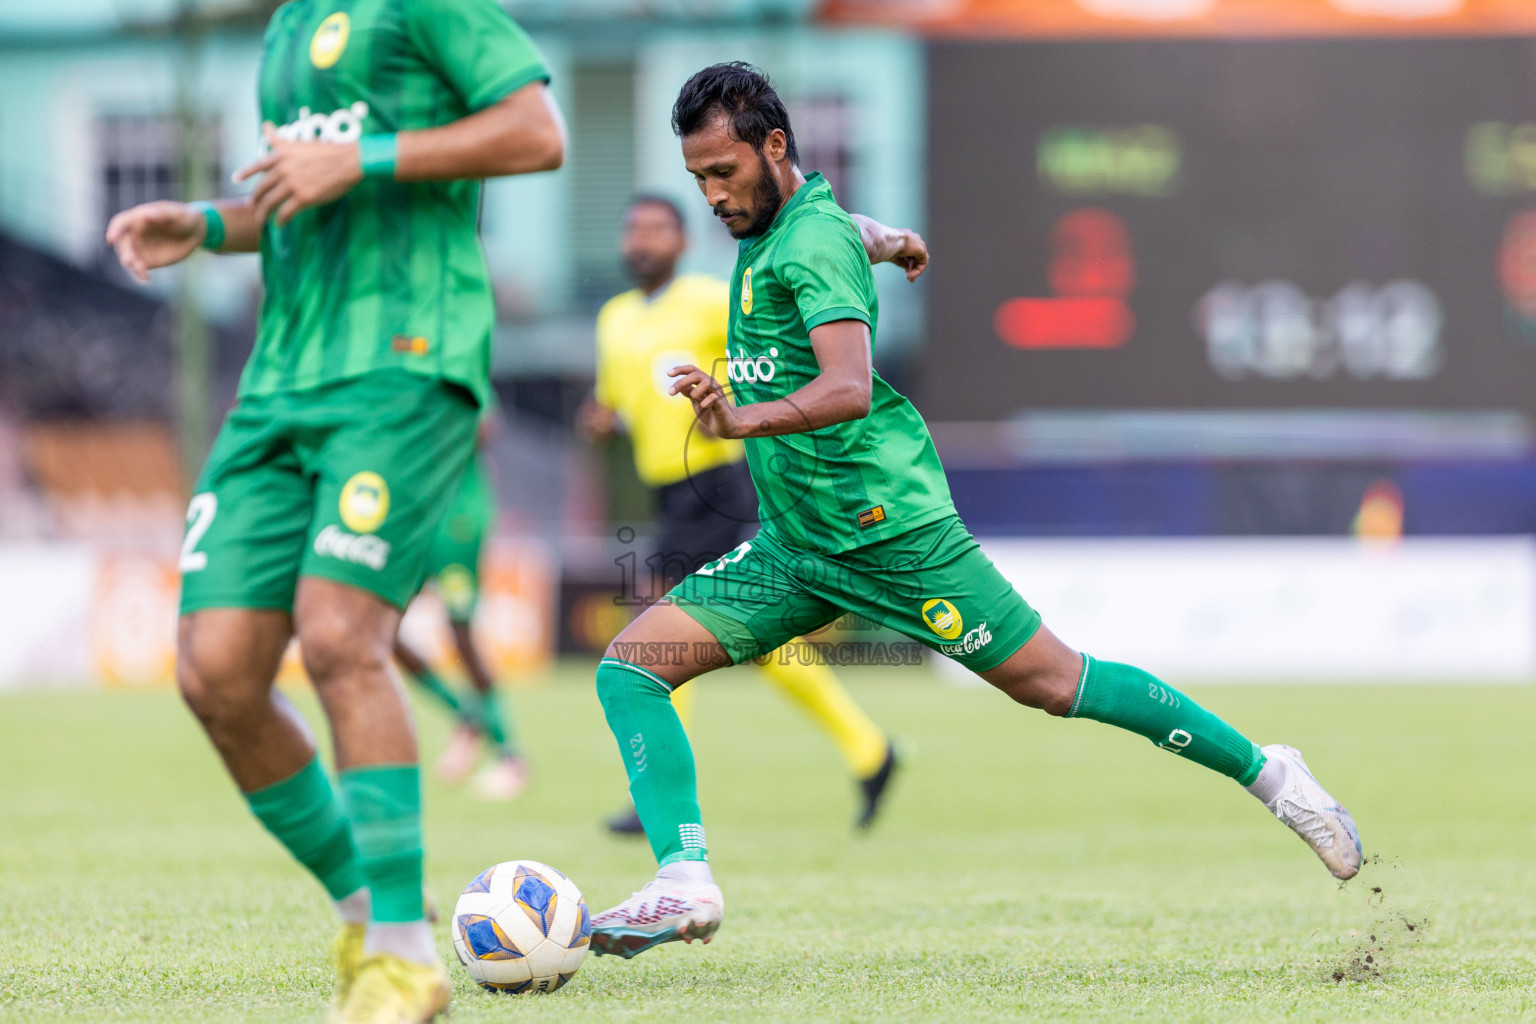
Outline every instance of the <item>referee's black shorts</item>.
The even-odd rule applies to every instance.
[[[755,534],[759,526],[757,496],[745,460],[713,468],[657,489],[659,528],[655,557],[647,562],[662,575],[669,588],[707,562],[719,558]]]

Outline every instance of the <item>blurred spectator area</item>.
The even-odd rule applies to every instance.
[[[184,491],[174,422],[175,368],[170,312],[161,301],[0,234],[0,540],[90,537],[94,539],[173,544],[178,531]]]

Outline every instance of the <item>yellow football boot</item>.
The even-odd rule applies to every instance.
[[[340,1012],[350,992],[363,956],[366,926],[361,923],[344,923],[331,943],[330,957],[335,971],[335,985],[327,1018],[328,1024],[333,1024],[341,1020]]]
[[[422,965],[387,953],[374,953],[363,958],[338,1019],[338,1024],[427,1024],[446,1009],[451,995],[449,978],[442,964]]]

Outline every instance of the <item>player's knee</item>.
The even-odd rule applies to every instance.
[[[249,668],[228,647],[211,642],[184,628],[178,641],[176,680],[181,697],[197,719],[208,729],[234,726],[261,704],[267,688],[250,676]]]
[[[300,649],[306,671],[316,687],[331,686],[360,673],[371,673],[385,670],[391,655],[393,644],[373,636],[369,631],[360,629],[341,616],[321,616],[318,621],[305,622],[300,628]]]
[[[615,699],[630,689],[638,687],[640,680],[637,674],[624,667],[613,664],[614,661],[623,661],[614,652],[614,647],[611,643],[598,667],[595,679],[595,687],[600,703],[605,706],[610,705]]]
[[[190,657],[185,649],[179,651],[176,669],[176,680],[180,694],[184,702],[201,723],[208,725],[216,716],[221,704],[216,697],[217,690],[210,684],[208,677]]]
[[[295,603],[295,622],[303,664],[316,688],[335,690],[353,681],[371,689],[387,674],[398,633],[399,612],[379,598],[363,590],[317,578],[302,579]]]
[[[604,650],[603,659],[637,664],[641,659],[641,653],[648,647],[632,629],[632,625],[624,628],[609,644]],[[599,679],[603,678],[600,672]]]
[[[653,673],[635,664],[632,660],[613,653],[614,648],[611,644],[608,654],[600,664],[596,676],[596,690],[601,704],[607,709],[617,703],[653,697],[669,699],[672,687]]]

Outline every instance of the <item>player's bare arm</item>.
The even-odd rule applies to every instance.
[[[198,206],[172,201],[157,201],[140,205],[118,213],[109,222],[105,241],[115,249],[121,265],[139,282],[148,283],[149,271],[181,262],[202,245],[206,237],[207,220]],[[225,226],[225,238],[219,249],[226,252],[256,252],[259,247],[259,226],[250,203],[244,198],[214,203]]]
[[[488,108],[439,128],[397,133],[396,179],[402,181],[471,179],[558,169],[564,158],[565,126],[557,106],[543,83],[532,83]],[[262,179],[250,197],[213,203],[226,227],[220,252],[258,252],[261,224],[275,212],[279,224],[286,224],[298,211],[336,200],[363,179],[358,145],[279,140],[270,124],[263,129],[269,152],[234,175],[238,182],[260,175]],[[146,284],[151,270],[180,263],[200,247],[206,238],[207,222],[199,207],[172,201],[160,201],[139,205],[114,216],[105,235],[125,269],[137,280]]]
[[[543,83],[531,83],[488,108],[441,127],[396,133],[397,152],[394,179],[405,182],[486,178],[557,169],[564,162],[565,126],[557,106]],[[269,152],[234,174],[236,182],[261,177],[251,197],[258,223],[275,216],[279,225],[287,224],[298,212],[339,199],[364,178],[359,143],[338,144],[279,139],[272,124],[262,127]]]
[[[734,407],[718,381],[693,365],[676,367],[668,374],[678,378],[671,387],[671,394],[688,396],[702,425],[722,438],[764,437],[804,432],[863,418],[869,414],[872,391],[871,345],[868,325],[857,319],[831,321],[808,332],[821,373],[808,384],[780,400]]]
[[[909,282],[914,282],[928,269],[929,257],[926,243],[920,234],[910,229],[889,227],[865,215],[850,214],[851,218],[859,229],[863,245],[872,265],[887,262],[892,263],[902,268]]]

